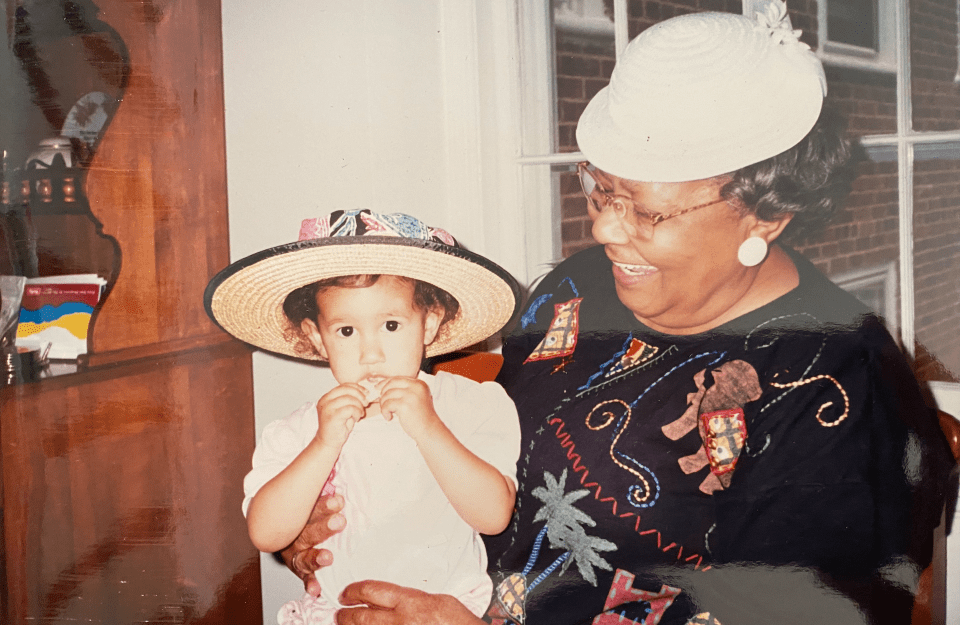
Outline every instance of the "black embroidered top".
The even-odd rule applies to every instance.
[[[690,336],[664,335],[641,324],[617,298],[609,260],[598,246],[566,260],[539,283],[518,326],[504,346],[505,363],[499,379],[516,402],[523,432],[516,514],[507,531],[486,541],[496,590],[487,620],[542,625],[602,623],[863,623],[861,610],[884,623],[908,623],[912,594],[903,587],[929,559],[929,532],[939,519],[940,488],[952,463],[933,411],[926,408],[908,365],[881,321],[792,251],[800,276],[800,286],[773,302],[711,332]]]

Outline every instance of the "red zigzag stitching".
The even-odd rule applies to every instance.
[[[573,468],[574,472],[582,472],[581,483],[585,488],[596,486],[595,498],[599,501],[604,502],[610,502],[612,505],[612,515],[617,516],[617,501],[612,497],[608,497],[601,499],[600,494],[602,488],[600,484],[593,482],[587,484],[586,481],[589,471],[585,466],[580,464],[582,457],[581,455],[574,453],[575,444],[570,441],[570,435],[561,432],[564,428],[565,424],[561,419],[556,418],[548,422],[552,425],[559,422],[559,426],[556,435],[562,446],[567,449],[567,458],[573,461]],[[635,513],[627,513],[632,516]]]
[[[571,435],[563,432],[565,424],[561,418],[554,418],[548,421],[549,425],[559,424],[555,435],[562,447],[567,449],[567,458],[573,461],[572,465],[574,472],[582,472],[581,484],[586,488],[596,487],[595,498],[599,501],[612,503],[612,515],[617,516],[617,501],[612,497],[600,498],[602,487],[598,482],[585,483],[590,470],[580,463],[582,456],[574,452],[575,445],[571,440]],[[639,532],[640,518],[638,514],[635,529],[640,536],[656,532],[658,545],[660,549],[661,536],[659,531],[654,529]],[[688,562],[695,558],[699,561],[693,567],[698,570],[703,558],[695,554],[689,557],[684,561]],[[632,512],[628,512],[618,516],[622,518],[636,515]],[[681,545],[677,557],[678,561],[684,551]],[[671,543],[664,551],[676,546],[676,543]],[[712,567],[709,566],[701,570],[707,571]]]

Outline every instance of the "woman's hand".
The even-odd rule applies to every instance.
[[[285,565],[303,581],[306,592],[315,597],[320,595],[320,585],[314,574],[317,569],[333,564],[333,556],[329,550],[314,547],[345,528],[346,518],[341,514],[344,504],[344,498],[338,494],[319,497],[303,530],[293,543],[279,553]]]
[[[340,601],[343,605],[362,607],[345,608],[338,611],[336,615],[336,625],[482,625],[483,621],[478,618],[456,599],[449,595],[436,595],[382,581],[361,581],[348,585],[341,594]]]

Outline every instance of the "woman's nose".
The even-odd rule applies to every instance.
[[[604,245],[609,244],[627,244],[630,240],[630,234],[627,230],[624,220],[613,205],[607,205],[602,211],[590,210],[590,215],[593,221],[592,230],[591,230],[593,238],[600,244]]]

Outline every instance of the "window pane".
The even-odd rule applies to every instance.
[[[602,0],[585,0],[578,2],[554,0],[553,6],[555,47],[556,54],[557,142],[556,151],[563,152],[577,151],[575,132],[577,122],[585,106],[592,96],[609,82],[615,59],[615,54],[612,10],[608,13]]]
[[[553,187],[559,190],[559,200],[561,220],[562,256],[566,258],[576,252],[591,246],[595,244],[590,233],[591,224],[587,211],[587,203],[580,186],[575,165],[556,165],[551,169],[556,183]]]
[[[953,157],[946,159],[933,159],[916,162],[914,174],[914,223],[915,331],[918,344],[917,366],[924,380],[960,381],[960,285],[960,159],[956,158],[960,145],[953,145]]]
[[[837,107],[847,119],[849,133],[855,137],[876,134],[895,134],[897,129],[896,112],[896,75],[855,69],[826,66],[826,72],[828,83],[828,101]]]
[[[913,126],[916,131],[939,131],[960,129],[960,94],[955,83],[958,69],[958,54],[957,43],[958,29],[956,0],[910,0],[911,68]]]
[[[827,30],[829,41],[876,50],[879,50],[877,21],[878,11],[878,0],[829,0],[827,4]]]
[[[797,249],[810,259],[830,278],[856,296],[875,312],[883,316],[891,332],[896,336],[899,306],[898,289],[899,230],[897,176],[896,162],[864,162],[860,164],[852,192],[847,202],[823,231],[796,243]]]

